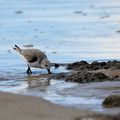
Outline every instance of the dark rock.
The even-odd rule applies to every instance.
[[[71,64],[68,64],[67,69],[80,70],[87,70],[85,69],[91,70],[106,69],[120,69],[120,61],[113,60],[115,61],[101,62],[95,61],[90,64],[85,61],[76,62]]]
[[[104,69],[102,68],[106,69],[109,68],[105,65],[107,65],[106,62],[100,62],[94,61],[94,62],[90,64],[90,68],[91,70]]]
[[[68,64],[67,69],[80,69],[80,70],[84,69],[89,68],[89,64],[85,61],[79,61],[81,62],[77,62],[70,64]]]
[[[84,83],[88,82],[88,79],[87,79],[89,75],[86,75],[86,71],[81,71],[77,72],[73,72],[69,74],[68,73],[68,77],[67,75],[65,79],[67,81],[75,82]]]
[[[120,69],[120,61],[113,60],[115,61],[108,61],[106,65],[108,68]]]
[[[70,74],[67,75],[69,76],[66,76],[65,80],[68,81],[77,82],[81,83],[94,82],[99,82],[103,81],[110,80],[110,78],[104,74],[103,73],[99,73],[89,72],[85,70],[81,71],[75,72],[73,72]]]
[[[110,78],[103,73],[97,72],[99,73],[92,73],[91,76],[91,80],[95,80],[93,81],[98,80],[98,81],[101,80],[99,81],[104,80],[108,80]]]
[[[58,68],[59,66],[60,65],[56,63],[54,64],[55,68]]]
[[[112,95],[106,98],[105,99],[103,102],[103,106],[106,107],[120,107],[120,95]]]
[[[85,61],[76,62],[71,64],[65,65],[67,65],[67,69],[71,70],[72,71],[66,74],[64,73],[53,74],[52,77],[54,79],[65,79],[66,81],[70,81],[82,83],[93,82],[99,82],[111,80],[115,81],[116,80],[120,80],[120,78],[119,74],[115,73],[113,73],[117,75],[113,75],[113,76],[109,74],[107,74],[107,71],[105,75],[102,70],[99,69],[105,69],[109,71],[109,69],[114,70],[119,70],[120,68],[120,62],[115,60],[114,61],[102,62],[95,61],[90,64]],[[60,65],[64,65],[62,64],[55,64],[54,63],[55,67],[59,67]],[[110,76],[107,76],[108,75]]]

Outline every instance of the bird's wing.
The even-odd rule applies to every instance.
[[[35,54],[33,54],[33,52],[29,50],[22,50],[21,54],[28,62],[32,63],[37,61],[38,60],[38,56]]]
[[[21,53],[24,58],[29,62],[31,63],[36,62],[39,58],[39,61],[41,61],[47,56],[45,55],[40,51],[36,50],[31,49],[33,50],[29,49],[25,49],[27,50],[22,50],[22,53]]]
[[[38,57],[37,56],[33,56],[28,58],[28,62],[32,63],[37,61],[38,59]]]

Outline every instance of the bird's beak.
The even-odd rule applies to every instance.
[[[51,72],[49,68],[48,70],[48,74],[51,74]]]

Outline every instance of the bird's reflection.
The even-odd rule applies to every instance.
[[[30,74],[27,76],[28,86],[29,88],[33,88],[42,87],[48,87],[50,84],[50,79],[48,74],[34,75]]]

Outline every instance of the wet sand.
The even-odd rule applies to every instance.
[[[90,112],[78,109],[67,107],[65,107],[53,104],[46,101],[41,98],[26,96],[17,95],[9,93],[4,93],[0,92],[0,120],[74,120],[78,117],[90,114],[92,114],[92,112]]]
[[[66,107],[53,104],[46,101],[41,98],[34,97],[28,96],[17,95],[9,93],[6,93],[0,92],[0,120],[118,120],[120,119],[119,114],[112,116],[108,115],[100,114],[94,112],[77,109],[70,107]]]

